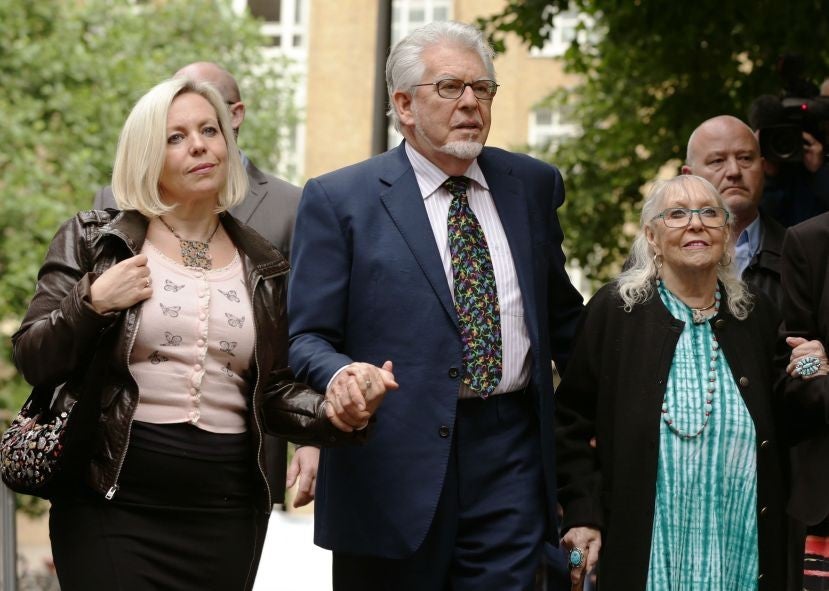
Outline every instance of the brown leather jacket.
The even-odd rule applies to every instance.
[[[113,264],[140,253],[146,234],[148,219],[136,211],[94,210],[80,213],[62,225],[51,244],[45,261],[39,272],[37,288],[21,326],[12,338],[15,364],[30,385],[55,387],[57,394],[52,408],[62,410],[87,397],[98,398],[98,405],[86,403],[89,428],[84,428],[86,448],[91,456],[86,473],[87,484],[110,499],[118,491],[120,471],[126,455],[133,417],[138,403],[139,389],[129,370],[129,360],[139,321],[141,303],[121,312],[99,315],[90,304],[90,286],[97,277]],[[254,366],[249,418],[262,485],[261,508],[270,512],[271,493],[264,475],[263,431],[284,437],[297,443],[330,444],[356,439],[332,427],[321,406],[324,396],[295,381],[287,360],[286,278],[290,264],[268,242],[229,215],[222,215],[222,224],[240,253],[253,306],[255,331]]]

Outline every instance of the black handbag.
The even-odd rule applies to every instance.
[[[49,387],[35,387],[16,417],[0,439],[0,476],[5,484],[15,492],[49,499],[58,486],[62,475],[67,469],[67,443],[74,426],[73,413],[77,400],[73,399],[66,401],[64,408],[52,410],[51,403],[56,389]]]

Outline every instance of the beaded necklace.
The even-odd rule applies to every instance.
[[[667,387],[661,409],[661,415],[663,420],[672,432],[684,439],[691,439],[700,435],[707,425],[713,409],[713,401],[717,386],[718,365],[720,356],[718,340],[714,332],[710,331],[711,338],[710,349],[711,353],[708,362],[707,380],[705,390],[705,402],[702,409],[703,413],[702,422],[698,429],[682,430],[677,424],[674,416],[670,410],[669,388]],[[700,325],[708,319],[703,316],[700,320],[700,309],[695,309],[686,305],[667,289],[660,279],[657,283],[660,294],[663,298],[679,304],[692,312],[693,324]],[[714,295],[714,304],[701,310],[706,310],[713,307],[715,316],[719,311],[721,295],[718,287]],[[694,330],[694,337],[700,334],[702,330]]]

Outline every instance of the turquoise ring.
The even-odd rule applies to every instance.
[[[806,377],[812,376],[818,372],[821,366],[821,362],[817,357],[811,356],[806,356],[797,361],[795,365],[795,368],[801,376]]]
[[[582,548],[574,547],[569,554],[568,561],[568,565],[570,569],[581,568],[584,564],[585,554]]]

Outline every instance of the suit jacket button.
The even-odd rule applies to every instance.
[[[725,319],[720,319],[716,320],[715,324],[715,328],[720,329],[724,327],[726,323]]]
[[[761,508],[759,512],[760,517],[764,517],[767,515],[768,511],[768,507],[765,506]]]
[[[742,387],[747,387],[750,383],[748,378],[744,376],[739,379],[739,385]]]
[[[459,372],[458,368],[452,366],[449,370],[448,374],[450,378],[456,378],[459,376]]]
[[[762,449],[766,449],[769,447],[770,443],[768,440],[763,440],[760,445],[761,450]]]
[[[449,427],[445,425],[441,425],[439,429],[439,434],[441,438],[445,438],[449,437],[450,433],[450,429]]]

